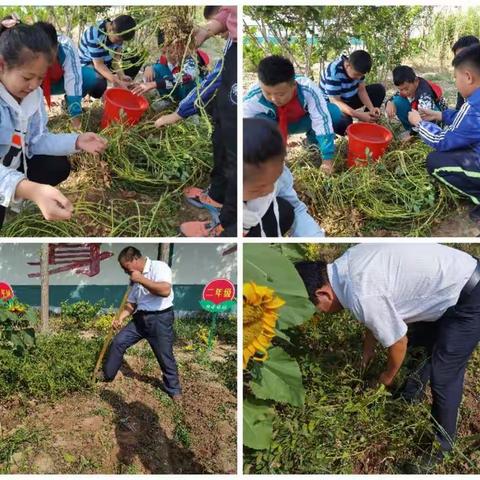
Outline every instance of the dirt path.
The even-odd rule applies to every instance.
[[[213,372],[193,361],[196,352],[186,352],[179,349],[176,353],[183,387],[183,408],[176,405],[158,388],[159,368],[149,356],[126,356],[126,362],[114,382],[97,386],[94,392],[77,393],[53,403],[16,401],[0,407],[0,415],[3,432],[14,431],[20,427],[39,431],[41,439],[37,445],[30,445],[14,455],[10,473],[151,473],[162,474],[185,473],[234,473],[236,466],[236,400],[234,395],[221,383]],[[221,357],[231,349],[227,346],[216,347]]]

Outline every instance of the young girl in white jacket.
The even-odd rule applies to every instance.
[[[70,172],[70,164],[67,156],[82,150],[94,154],[102,153],[106,148],[108,142],[94,133],[51,134],[46,127],[48,119],[40,86],[52,61],[52,46],[48,37],[38,26],[21,24],[14,17],[0,21],[0,226],[2,226],[7,206],[18,211],[23,200],[30,200],[37,204],[46,220],[62,220],[69,219],[73,211],[72,203],[58,190],[53,187],[66,179]]]

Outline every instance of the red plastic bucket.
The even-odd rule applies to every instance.
[[[348,151],[347,166],[350,168],[356,166],[364,166],[368,164],[368,160],[378,161],[385,151],[393,138],[392,132],[387,128],[377,124],[362,122],[358,122],[350,124],[346,130],[348,138]]]
[[[107,127],[110,123],[124,121],[131,125],[137,124],[143,114],[148,108],[149,104],[145,97],[134,94],[128,90],[119,88],[111,88],[106,91],[104,95],[104,110],[100,125],[102,129]]]

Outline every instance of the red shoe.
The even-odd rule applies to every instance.
[[[208,221],[194,221],[190,222],[185,222],[180,225],[180,230],[182,234],[186,237],[216,237],[220,236],[224,229],[220,224],[213,224]]]

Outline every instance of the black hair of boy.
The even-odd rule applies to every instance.
[[[48,36],[42,29],[35,25],[19,24],[11,28],[7,28],[0,25],[0,55],[4,60],[8,68],[19,67],[31,61],[36,58],[42,53],[50,63],[53,59],[52,52],[53,47]]]
[[[35,25],[42,29],[48,36],[52,44],[55,48],[58,44],[58,37],[56,29],[54,25],[48,22],[47,22],[40,21],[35,23]]]
[[[456,55],[458,50],[461,49],[477,44],[479,44],[480,42],[479,38],[473,35],[468,35],[460,37],[453,45],[452,48],[452,52]]]
[[[160,47],[164,45],[165,41],[165,34],[164,30],[160,29],[158,29],[157,32],[157,46]]]
[[[294,265],[304,283],[310,300],[315,304],[317,303],[315,292],[320,288],[329,283],[329,280],[327,272],[327,263],[323,261],[302,261],[296,263]]]
[[[295,78],[295,70],[291,61],[283,56],[277,55],[272,55],[261,60],[258,66],[258,78],[262,84],[269,86],[274,86],[281,83],[288,82],[294,82]]]
[[[356,72],[363,74],[369,73],[372,67],[372,59],[369,53],[363,50],[356,50],[350,54],[348,59],[351,65]]]
[[[121,37],[123,41],[128,41],[133,39],[135,35],[135,31],[136,23],[134,19],[129,15],[121,15],[112,20],[113,27],[115,34]]]
[[[204,19],[208,20],[210,19],[218,12],[221,7],[219,6],[205,6],[203,11],[203,15]]]
[[[474,44],[464,49],[455,56],[452,62],[453,68],[461,68],[467,66],[467,65],[474,68],[476,72],[480,73],[480,44]]]
[[[243,121],[243,159],[244,165],[249,165],[258,167],[263,164],[275,158],[284,158],[286,151],[285,145],[277,123],[271,120],[262,118],[245,118]]]
[[[393,75],[393,82],[395,86],[399,86],[405,83],[413,83],[417,77],[412,67],[401,65],[403,66],[398,66],[394,68],[392,73]]]

